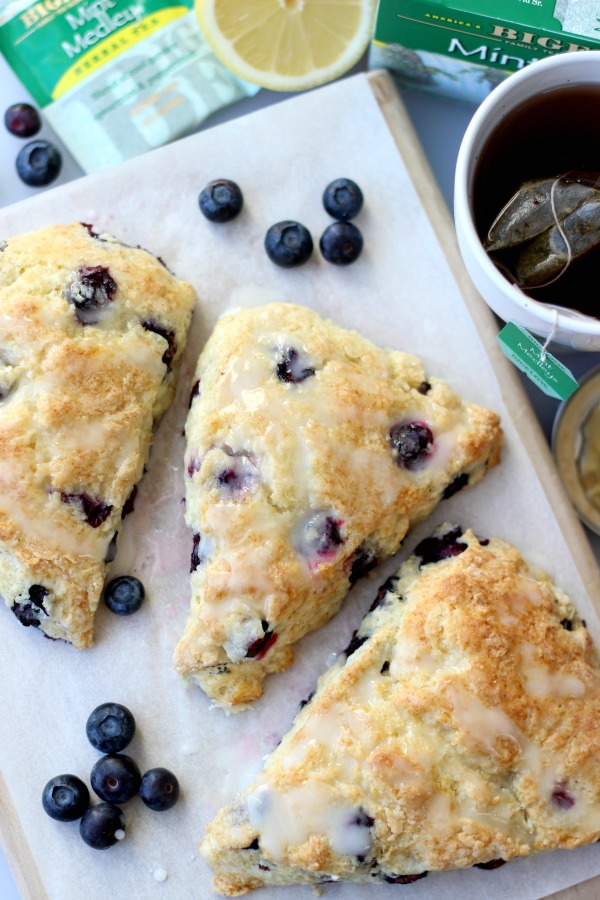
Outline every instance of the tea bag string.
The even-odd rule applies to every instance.
[[[559,318],[559,314],[557,309],[553,309],[553,313],[554,319],[551,329],[543,345],[540,354],[540,359],[542,363],[545,361],[547,354],[547,350],[550,343],[554,337],[557,331],[558,327]]]
[[[558,177],[553,181],[550,193],[551,210],[553,215],[556,227],[567,248],[567,258],[561,271],[554,277],[539,287],[545,287],[557,281],[564,273],[568,268],[572,261],[572,249],[566,234],[560,222],[556,205],[555,192],[560,181],[567,178],[569,173],[565,173],[567,175]]]

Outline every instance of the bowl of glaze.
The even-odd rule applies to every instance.
[[[505,276],[495,264],[484,248],[481,235],[475,219],[475,211],[482,198],[476,195],[478,188],[478,169],[482,156],[494,147],[494,137],[500,129],[508,127],[509,117],[526,105],[530,105],[551,92],[555,95],[566,86],[579,90],[583,86],[597,94],[598,106],[589,110],[590,121],[598,122],[600,115],[600,51],[563,53],[537,62],[511,75],[493,90],[477,109],[465,132],[457,158],[454,187],[454,215],[459,248],[469,275],[483,298],[495,313],[506,322],[514,321],[537,335],[561,345],[579,350],[600,351],[600,320],[575,310],[533,299]],[[523,181],[536,176],[528,173],[529,165],[523,165]],[[565,162],[565,171],[578,166]],[[557,116],[555,127],[559,133],[561,122]],[[596,166],[600,171],[600,159]]]
[[[579,388],[559,406],[554,421],[551,441],[553,454],[566,490],[580,518],[591,530],[600,535],[600,366],[596,366],[582,377]]]

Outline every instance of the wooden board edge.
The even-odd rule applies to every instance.
[[[452,218],[391,75],[382,69],[367,74],[367,79],[398,149],[405,161],[422,204],[427,214],[477,330],[499,376],[500,389],[505,405],[519,425],[519,432],[529,454],[535,461],[535,468],[544,486],[548,500],[578,570],[587,588],[596,613],[600,619],[600,570],[582,525],[566,492],[542,429],[533,411],[516,369],[504,356],[498,347],[497,336],[499,329],[496,318],[476,289],[464,266],[458,245]]]
[[[37,865],[4,780],[0,773],[0,843],[22,900],[49,900],[47,893],[38,870]],[[40,815],[42,815],[42,808],[40,799]]]

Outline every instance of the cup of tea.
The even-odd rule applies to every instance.
[[[458,243],[468,273],[487,304],[504,321],[513,321],[548,341],[580,350],[600,351],[600,51],[565,52],[536,62],[510,76],[491,92],[475,113],[466,130],[457,159],[454,190],[454,214]]]

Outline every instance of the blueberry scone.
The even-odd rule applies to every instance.
[[[175,666],[182,676],[192,676],[215,702],[229,710],[240,709],[261,695],[264,676],[290,666],[295,641],[329,621],[353,583],[380,560],[396,552],[409,527],[429,513],[441,499],[478,480],[499,457],[500,432],[498,416],[483,407],[463,403],[445,382],[426,376],[420,361],[407,353],[379,349],[355,332],[346,331],[307,308],[285,303],[272,303],[222,316],[199,359],[186,428],[186,520],[193,533],[191,610],[184,633],[175,651]]]
[[[0,243],[0,593],[22,624],[40,628],[48,637],[65,639],[81,649],[93,642],[93,617],[102,590],[106,563],[114,554],[117,533],[148,456],[155,424],[173,397],[176,371],[185,343],[195,297],[192,286],[177,280],[159,260],[143,249],[125,246],[109,235],[95,233],[90,226],[77,223],[69,226],[50,226]]]
[[[346,651],[322,677],[315,692],[251,786],[222,811],[209,826],[201,850],[215,872],[214,890],[232,897],[267,884],[315,884],[332,879],[368,883],[409,883],[436,871],[474,866],[490,870],[515,857],[590,843],[600,838],[600,673],[590,636],[567,596],[546,575],[528,566],[514,547],[498,540],[478,540],[471,531],[445,525],[422,542],[397,574],[384,585]]]

